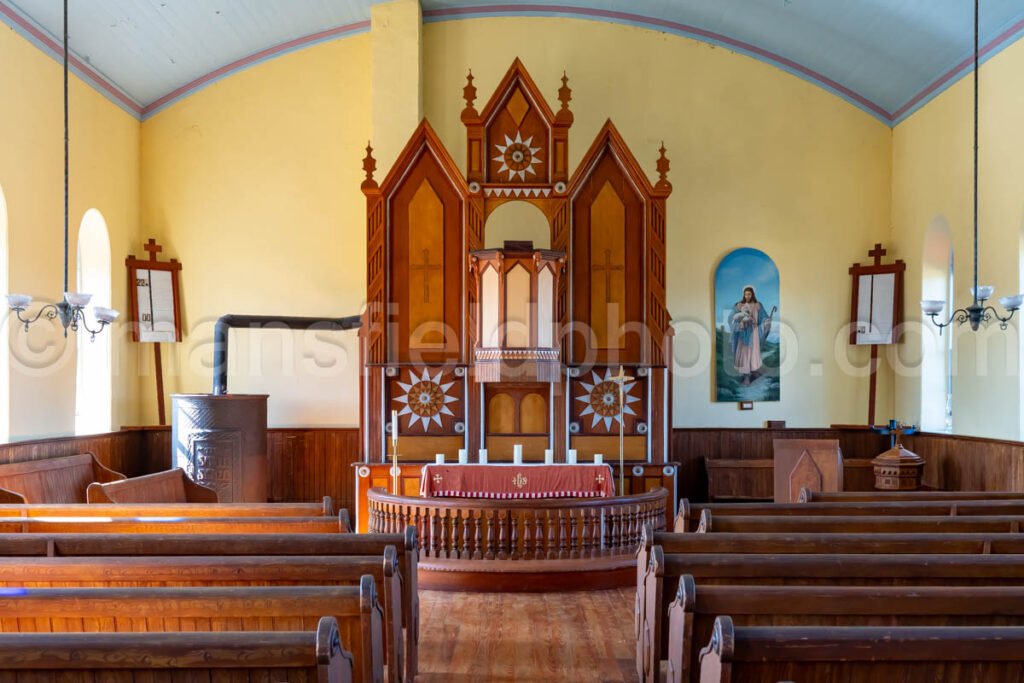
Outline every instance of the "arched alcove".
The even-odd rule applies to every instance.
[[[534,249],[550,249],[551,231],[548,219],[538,207],[526,201],[511,201],[500,205],[490,214],[485,225],[484,243],[485,249],[502,248],[505,241],[532,241]]]
[[[940,334],[937,327],[926,322],[922,325],[921,344],[921,427],[926,431],[945,432],[952,430],[953,336],[951,328]],[[937,216],[932,221],[925,235],[922,258],[922,299],[946,301],[946,306],[938,317],[944,320],[950,313],[954,287],[954,254],[949,223],[944,216]]]
[[[77,434],[110,432],[112,413],[111,330],[107,330],[92,339],[89,333],[80,328],[77,334],[77,350],[75,428]],[[94,208],[85,213],[79,230],[77,257],[77,291],[92,294],[91,304],[86,313],[89,326],[95,329],[98,325],[92,315],[93,306],[111,307],[111,253],[107,225],[101,213]]]

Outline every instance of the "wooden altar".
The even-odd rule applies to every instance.
[[[376,163],[368,145],[362,189],[367,199],[367,308],[361,333],[361,438],[365,465],[383,463],[389,451],[392,409],[399,413],[400,461],[425,463],[441,452],[452,462],[460,448],[476,463],[480,449],[488,449],[490,463],[512,461],[512,445],[523,444],[526,461],[540,461],[549,448],[556,462],[565,462],[568,449],[576,449],[580,463],[601,452],[609,463],[618,460],[620,418],[628,464],[666,465],[671,413],[671,329],[665,303],[666,281],[665,249],[669,162],[662,147],[654,165],[659,179],[652,183],[610,120],[602,128],[574,172],[569,166],[572,92],[564,75],[557,91],[558,109],[552,109],[522,63],[516,58],[482,110],[475,109],[476,91],[471,72],[463,91],[467,154],[465,169],[460,169],[427,120],[422,121],[381,183],[374,178]],[[498,227],[510,205],[529,210],[539,226]],[[622,411],[612,375],[622,366],[631,377]]]

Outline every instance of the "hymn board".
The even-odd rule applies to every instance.
[[[471,463],[486,448],[491,462],[512,461],[513,444],[523,444],[525,461],[542,461],[545,448],[554,450],[556,462],[564,462],[567,449],[575,449],[582,461],[595,453],[618,454],[619,417],[624,421],[626,459],[638,463],[665,463],[669,441],[671,380],[668,369],[672,332],[666,307],[666,200],[671,192],[664,146],[655,164],[659,179],[653,184],[610,120],[603,126],[575,171],[569,168],[569,132],[573,122],[567,76],[561,79],[557,111],[553,109],[517,58],[481,111],[475,108],[476,93],[471,72],[463,91],[467,154],[464,174],[425,119],[380,184],[373,177],[376,163],[368,146],[362,189],[367,198],[367,309],[361,331],[362,395],[361,435],[367,463],[382,463],[392,410],[398,411],[402,461],[432,461],[435,454],[467,449]],[[494,213],[515,202],[531,204],[542,227],[527,238],[504,231],[496,243]],[[621,410],[613,376],[622,365],[632,378]]]

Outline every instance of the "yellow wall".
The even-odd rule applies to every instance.
[[[683,371],[676,384],[675,425],[760,425],[764,419],[787,419],[793,426],[862,421],[866,413],[867,379],[849,375],[834,356],[848,354],[842,331],[850,311],[847,268],[876,242],[888,240],[891,134],[885,126],[833,95],[773,67],[723,49],[644,29],[571,19],[497,18],[426,24],[423,28],[423,109],[460,166],[465,160],[465,135],[459,118],[466,68],[473,67],[482,106],[515,56],[519,55],[552,103],[564,68],[570,75],[576,121],[571,134],[571,161],[577,163],[605,119],[610,116],[651,175],[661,140],[669,148],[675,191],[669,203],[670,313],[678,321],[677,360],[703,369]],[[171,365],[171,391],[209,391],[211,321],[223,312],[353,313],[364,299],[365,216],[359,160],[371,127],[371,89],[387,85],[370,81],[371,37],[363,35],[309,48],[251,68],[200,91],[143,124],[142,232],[161,238],[182,261],[186,327],[193,331]],[[741,414],[733,404],[710,404],[711,282],[716,261],[739,245],[760,248],[775,258],[782,272],[782,320],[794,331],[781,400]],[[270,390],[272,423],[356,424],[358,420],[355,344],[349,343],[349,366],[315,384],[276,380],[270,367],[261,379],[233,372],[231,390]],[[892,392],[887,371],[882,371],[879,416],[890,414]],[[151,386],[143,386],[144,420],[153,421]],[[867,363],[864,350],[849,353],[857,365]]]
[[[893,130],[893,231],[900,255],[908,261],[906,309],[907,321],[920,321],[921,262],[928,226],[945,221],[949,223],[955,255],[955,306],[967,305],[972,277],[972,77],[961,80]],[[1020,178],[1024,177],[1024,137],[1019,126],[1024,117],[1024,88],[1020,87],[1024,63],[1024,42],[1017,42],[994,57],[980,69],[980,251],[979,256],[980,284],[994,285],[997,297],[1021,291],[1021,236],[1024,231],[1024,195]],[[1021,437],[1018,323],[1016,319],[1007,333],[994,325],[976,334],[966,327],[955,330],[954,344],[956,363],[953,385],[953,431],[957,433],[1017,439]],[[920,414],[919,333],[914,332],[904,348],[906,371],[899,371],[896,383],[896,413],[915,419]]]
[[[9,217],[9,280],[11,291],[30,294],[39,299],[58,297],[62,291],[63,152],[61,66],[5,26],[0,32],[0,90],[4,95],[0,113],[0,184],[6,197]],[[115,308],[127,309],[124,257],[139,246],[137,237],[139,192],[139,123],[74,76],[70,82],[71,172],[70,176],[71,288],[75,282],[76,234],[85,211],[94,207],[102,213],[109,229],[112,255],[112,291]],[[65,340],[56,330],[37,325],[27,337],[17,328],[11,336],[10,423],[12,438],[73,433],[74,427],[75,375],[74,335]],[[137,351],[121,325],[113,333],[113,427],[139,421],[136,400],[138,394]]]
[[[141,233],[163,241],[167,253],[181,259],[185,343],[164,349],[167,392],[209,392],[211,387],[212,335],[215,319],[225,313],[341,316],[360,313],[365,299],[365,202],[359,188],[363,177],[361,162],[370,132],[370,39],[366,34],[312,46],[262,63],[203,89],[143,123]],[[352,425],[358,424],[358,344],[354,333],[326,335],[258,334],[232,333],[231,392],[270,393],[270,423]],[[152,377],[144,381],[140,398],[146,424],[157,421]]]
[[[472,67],[481,109],[514,57],[519,56],[550,102],[555,103],[563,68],[569,74],[575,123],[570,133],[570,167],[578,163],[606,118],[612,119],[648,174],[654,177],[658,146],[663,139],[673,164],[670,178],[675,188],[668,204],[669,311],[677,326],[676,357],[681,367],[675,383],[674,425],[679,426],[760,426],[766,419],[783,419],[795,426],[866,421],[868,381],[844,370],[840,361],[849,351],[842,332],[849,319],[849,265],[865,258],[874,241],[888,241],[891,135],[889,128],[837,97],[773,67],[725,49],[641,28],[571,19],[504,18],[427,24],[424,30],[425,112],[460,165],[465,158],[465,133],[459,120],[466,69]],[[735,404],[711,404],[712,274],[721,256],[742,245],[761,249],[775,259],[781,273],[782,322],[793,331],[787,347],[792,365],[782,376],[781,402],[757,404],[752,412],[739,412]],[[891,375],[882,369],[877,415],[883,419],[891,410]],[[856,366],[868,363],[865,349],[855,349],[848,356]]]

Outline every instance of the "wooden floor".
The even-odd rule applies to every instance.
[[[489,683],[567,681],[582,683],[619,683],[636,681],[633,613],[635,588],[608,591],[528,594],[500,593],[465,593],[420,591],[421,627],[418,683]]]

